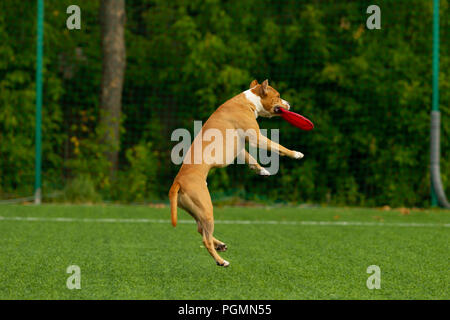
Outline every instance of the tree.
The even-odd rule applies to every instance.
[[[124,34],[124,29],[126,17],[125,12],[125,0],[102,0],[100,8],[100,15],[103,59],[102,62],[102,75],[100,105],[101,110],[100,115],[100,130],[102,142],[108,146],[108,150],[106,156],[110,163],[110,178],[114,179],[118,166],[118,156],[120,140],[120,123],[121,113],[122,93],[126,60],[126,52]]]

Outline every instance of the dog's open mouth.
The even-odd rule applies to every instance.
[[[275,106],[274,109],[273,108],[275,114],[280,114],[283,112],[279,109],[283,108],[280,106]]]
[[[290,109],[284,106],[278,105],[276,105],[273,109],[273,113],[280,115],[281,115],[283,111],[287,111]]]

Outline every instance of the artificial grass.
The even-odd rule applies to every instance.
[[[169,209],[138,206],[122,206],[44,205],[40,206],[2,205],[0,211],[0,231],[0,299],[450,299],[448,285],[450,278],[448,270],[450,223],[449,210],[414,210],[405,215],[396,210],[383,211],[374,209],[280,207],[276,208],[215,208],[215,237],[227,243],[229,250],[220,254],[232,264],[227,268],[217,267],[203,246],[195,224],[181,223],[174,229],[169,222]],[[315,221],[382,222],[382,225],[301,225],[279,224],[222,224],[221,220],[234,221]],[[69,290],[66,286],[68,265],[78,265],[81,270],[81,290]],[[368,290],[366,268],[371,265],[378,265],[381,270],[381,289]],[[83,218],[106,219],[165,219],[168,223],[82,221]],[[8,220],[12,217],[28,217],[45,218],[66,217],[78,219],[74,221],[40,221]],[[193,220],[179,209],[179,220]]]

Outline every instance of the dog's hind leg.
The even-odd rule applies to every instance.
[[[216,250],[216,251],[223,252],[227,250],[228,249],[227,245],[223,242],[219,240],[214,237],[213,238],[214,246]],[[201,225],[199,221],[197,221],[198,226],[197,230],[203,237],[203,231]]]
[[[214,230],[213,207],[210,195],[206,185],[203,181],[198,181],[193,176],[189,181],[185,181],[182,185],[185,184],[180,193],[179,202],[182,208],[189,212],[194,218],[196,220],[202,235],[204,245],[210,254],[219,266],[227,266],[230,264],[219,256],[216,250],[213,234]],[[194,185],[195,187],[188,186],[190,184]]]
[[[214,239],[213,235],[214,227],[214,222],[212,214],[206,213],[206,215],[202,218],[200,222],[202,226],[203,243],[210,254],[215,260],[217,265],[226,267],[229,266],[229,262],[223,259],[218,255],[214,245]]]

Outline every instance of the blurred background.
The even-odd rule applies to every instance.
[[[167,193],[179,168],[170,161],[171,148],[177,143],[169,140],[175,128],[185,128],[193,132],[193,120],[205,121],[218,106],[233,96],[247,89],[253,79],[268,80],[292,106],[292,110],[308,117],[316,125],[313,131],[303,132],[278,119],[258,119],[261,128],[280,128],[280,144],[304,152],[305,158],[300,162],[282,158],[278,174],[269,178],[258,176],[241,164],[210,172],[207,182],[214,201],[232,204],[258,203],[280,203],[370,206],[430,206],[430,119],[432,84],[433,0],[390,0],[365,1],[333,0],[275,1],[253,0],[238,1],[94,0],[44,0],[44,33],[42,128],[42,201],[85,202],[161,203],[167,202]],[[1,0],[0,6],[0,200],[28,201],[33,199],[35,184],[35,158],[37,1]],[[440,0],[440,39],[441,176],[446,193],[450,195],[450,18],[449,1]],[[381,30],[366,29],[367,7],[376,3],[381,9]],[[81,30],[68,30],[66,8],[74,3],[81,8]]]

